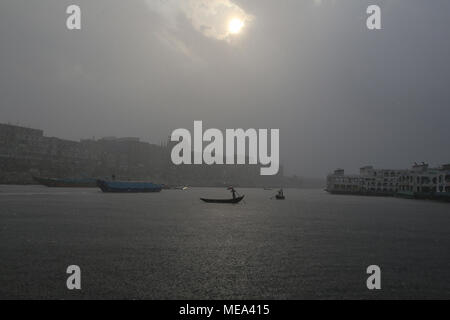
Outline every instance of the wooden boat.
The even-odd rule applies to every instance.
[[[284,200],[285,198],[284,193],[282,188],[280,189],[279,190],[275,196],[276,199],[279,200]]]
[[[84,178],[86,179],[63,179],[51,178],[37,177],[33,176],[33,179],[37,182],[45,186],[49,187],[72,188],[94,188],[97,186],[96,179]]]
[[[233,203],[231,204],[239,203],[244,197],[244,195],[237,197],[233,199],[211,199],[199,198],[203,201],[207,203]]]
[[[103,192],[114,193],[141,193],[160,192],[162,189],[162,185],[155,184],[150,182],[140,182],[118,181],[113,181],[97,180],[97,185]]]

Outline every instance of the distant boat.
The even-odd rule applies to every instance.
[[[277,193],[275,197],[278,200],[284,200],[285,198],[284,194],[283,189],[280,189]]]
[[[103,192],[114,193],[141,193],[160,192],[163,186],[149,182],[139,182],[117,181],[113,181],[97,180],[97,185]]]
[[[166,185],[162,185],[162,189],[167,190],[185,190],[189,188],[186,186],[180,186]]]
[[[33,176],[33,179],[39,183],[43,185],[48,187],[75,188],[94,188],[97,186],[96,179],[87,178],[81,179],[63,179],[53,178],[37,177]]]

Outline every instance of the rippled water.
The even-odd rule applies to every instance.
[[[201,203],[199,197],[229,197],[225,189],[193,188],[185,191],[169,190],[156,194],[104,194],[94,189],[53,189],[37,186],[0,186],[0,298],[88,298],[211,299],[394,298],[450,298],[450,204],[436,202],[386,198],[330,195],[320,190],[285,190],[286,201],[278,201],[270,199],[275,192],[258,189],[239,189],[240,193],[247,195],[244,202],[238,205]],[[82,290],[75,292],[66,290],[66,267],[73,264],[80,265],[82,272]],[[366,267],[373,264],[380,265],[382,272],[382,290],[374,292],[366,289]]]

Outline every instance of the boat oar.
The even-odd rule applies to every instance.
[[[240,192],[235,191],[239,198],[240,197],[242,196],[238,193]],[[245,198],[241,200],[243,201],[241,202],[246,203],[245,199]]]

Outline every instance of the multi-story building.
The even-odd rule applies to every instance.
[[[399,187],[398,194],[408,197],[422,198],[437,197],[445,197],[450,194],[450,164],[446,164],[439,168],[429,168],[427,164],[424,163],[420,164],[416,164],[409,170],[399,177]]]
[[[298,179],[284,180],[282,166],[276,176],[260,176],[258,167],[254,165],[225,166],[217,165],[204,165],[176,166],[172,164],[170,157],[171,145],[156,145],[141,141],[137,137],[125,138],[107,137],[107,138],[73,141],[44,136],[44,132],[40,130],[5,124],[0,124],[0,183],[12,183],[16,184],[33,183],[33,176],[57,178],[105,178],[114,175],[117,179],[144,180],[149,180],[167,184],[207,186],[232,185],[249,186],[299,186]]]
[[[107,138],[96,140],[71,141],[54,137],[46,137],[42,130],[28,128],[6,124],[0,124],[0,183],[33,183],[32,176],[43,176],[61,178],[108,177],[113,174],[130,179],[155,179],[162,180],[162,176],[166,167],[165,157],[167,151],[161,146],[153,145],[145,142],[141,142],[139,138]]]
[[[397,196],[416,198],[435,198],[450,199],[450,165],[444,165],[439,168],[429,168],[427,164],[423,163],[421,164],[416,164],[410,169],[395,170],[391,169],[375,169],[371,166],[361,167],[359,175],[345,175],[344,169],[336,169],[334,173],[327,176],[327,186],[326,190],[331,193],[342,194],[355,194],[368,195]]]
[[[344,169],[338,169],[334,171],[334,173],[327,176],[327,190],[331,193],[349,193],[375,195],[392,195],[397,191],[398,185],[398,177],[403,174],[406,170],[375,169],[371,166],[367,166],[360,168],[360,175],[345,175]]]

